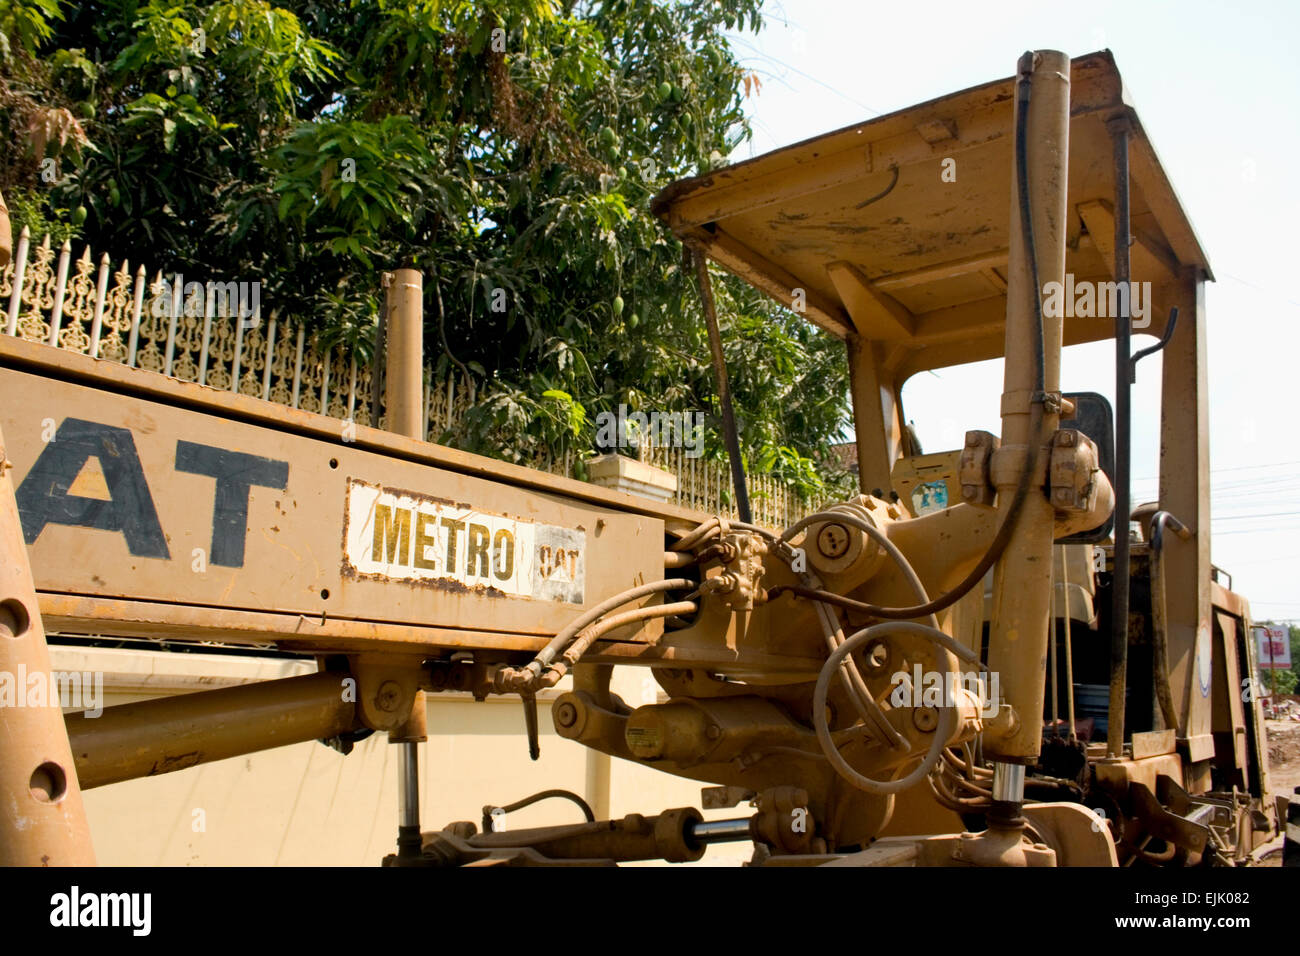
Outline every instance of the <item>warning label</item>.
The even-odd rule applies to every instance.
[[[547,525],[471,509],[407,491],[390,490],[351,478],[348,485],[345,521],[344,562],[355,574],[398,581],[451,581],[471,589],[492,590],[516,597],[579,604],[585,602],[585,535],[583,531]]]

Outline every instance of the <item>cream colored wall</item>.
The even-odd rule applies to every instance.
[[[376,865],[394,849],[397,821],[397,750],[379,733],[359,743],[348,757],[315,742],[295,745],[87,791],[84,800],[100,865]],[[458,820],[479,822],[484,804],[502,805],[543,789],[562,787],[583,795],[601,817],[700,805],[700,784],[600,755],[553,733],[549,699],[538,702],[542,757],[535,763],[528,758],[522,710],[517,699],[493,699],[480,703],[465,695],[428,696],[428,742],[420,746],[422,826],[428,831]],[[106,705],[309,672],[311,663],[211,655],[78,648],[51,646],[53,670],[103,672]],[[547,801],[508,816],[507,829],[580,821],[580,810],[566,801]],[[613,690],[634,706],[654,698],[654,684],[644,669],[616,668]],[[753,849],[746,843],[712,847],[701,862],[707,865],[739,865]],[[752,814],[744,807],[704,813],[710,819]]]

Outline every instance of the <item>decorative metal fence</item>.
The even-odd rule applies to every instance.
[[[684,507],[715,514],[738,517],[734,499],[730,467],[726,461],[707,460],[690,456],[684,448],[676,446],[666,447],[647,445],[641,445],[640,460],[671,473],[677,478],[677,488],[671,500]],[[789,487],[769,475],[748,474],[747,487],[754,522],[767,528],[783,529],[811,511]]]
[[[198,302],[184,299],[158,271],[150,281],[143,263],[133,272],[124,258],[115,271],[106,252],[96,263],[88,246],[74,262],[70,241],[55,252],[48,235],[33,249],[28,229],[23,228],[11,262],[0,271],[0,309],[7,303],[1,323],[5,334],[207,386],[366,425],[371,424],[371,369],[339,346],[326,346],[302,325],[278,320],[274,310],[266,319],[214,313],[210,291]],[[678,483],[672,502],[703,512],[736,516],[727,463],[689,457],[682,448],[656,448],[646,445],[639,458],[676,475]],[[474,382],[450,374],[436,383],[426,371],[424,434],[435,442],[477,401]],[[749,490],[756,523],[782,528],[808,512],[797,496],[773,477],[750,475]],[[543,455],[527,463],[532,468],[567,476],[573,475],[574,455]],[[378,427],[386,425],[381,394]],[[158,301],[171,302],[170,307],[156,308]]]

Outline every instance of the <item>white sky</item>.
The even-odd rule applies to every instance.
[[[1087,5],[996,2],[881,3],[856,0],[768,0],[765,32],[733,39],[742,64],[758,72],[765,85],[747,106],[756,134],[733,158],[738,160],[977,84],[1012,75],[1019,55],[1026,49],[1058,49],[1075,56],[1109,47],[1132,99],[1218,278],[1207,286],[1213,561],[1232,575],[1234,589],[1249,599],[1255,619],[1300,617],[1300,407],[1283,402],[1300,378],[1300,288],[1296,224],[1300,217],[1300,184],[1294,164],[1300,160],[1300,59],[1293,46],[1300,29],[1300,3],[1253,3],[1241,7],[1199,2],[1098,2]],[[960,447],[965,429],[999,431],[1000,361],[917,375],[904,390],[904,404],[927,452]],[[1159,356],[1143,359],[1134,391],[1133,501],[1154,500],[1158,465]],[[1063,364],[1063,388],[1099,391],[1113,399],[1113,342],[1067,349]],[[962,394],[960,419],[944,406],[954,394]],[[1134,352],[1156,340],[1135,335]]]

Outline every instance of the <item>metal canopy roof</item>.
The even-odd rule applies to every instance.
[[[653,199],[652,208],[681,238],[698,240],[713,260],[790,307],[796,288],[804,291],[806,317],[841,338],[852,332],[885,345],[885,362],[899,382],[918,371],[1002,356],[1011,194],[1014,78],[1008,77],[852,126],[708,174],[670,184]],[[1132,280],[1152,282],[1151,334],[1163,330],[1176,279],[1190,266],[1211,279],[1208,261],[1127,96],[1109,51],[1072,60],[1066,271],[1077,280],[1109,281],[1113,275],[1113,149],[1106,121],[1121,114],[1130,117]],[[1065,345],[1112,337],[1114,322],[1103,318],[1066,318]],[[942,181],[946,158],[955,160],[955,182]]]

